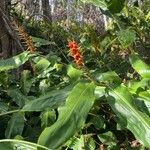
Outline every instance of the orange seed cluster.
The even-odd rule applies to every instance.
[[[70,51],[71,56],[73,57],[75,62],[78,67],[82,67],[84,65],[82,57],[79,51],[79,47],[77,43],[74,41],[69,41],[68,43],[68,47]]]

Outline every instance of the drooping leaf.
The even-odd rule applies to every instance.
[[[53,90],[55,91],[48,92],[44,95],[43,95],[38,98],[34,99],[26,104],[22,109],[22,111],[42,111],[46,109],[46,108],[50,108],[52,109],[57,108],[61,105],[64,104],[65,100],[68,95],[70,91],[73,87],[74,86],[69,86],[65,88],[60,90]]]
[[[137,72],[138,72],[141,77],[145,78],[149,78],[150,80],[150,66],[148,65],[141,59],[140,58],[137,53],[133,53],[130,57],[130,62],[132,66],[135,70]]]
[[[6,71],[17,68],[23,64],[32,56],[34,55],[29,53],[31,52],[27,51],[26,51],[18,55],[8,59],[2,60],[0,60],[0,73],[2,71]]]
[[[127,29],[126,30],[122,30],[117,33],[117,35],[118,39],[121,44],[123,48],[127,48],[129,46],[135,41],[136,37],[135,33],[134,32],[134,31]]]
[[[107,98],[108,98],[108,102],[112,108],[119,118],[120,119],[120,123],[122,124],[132,132],[138,140],[140,140],[141,143],[148,147],[150,147],[150,140],[149,142],[150,136],[150,119],[146,114],[139,111],[133,102],[134,99],[133,98],[131,94],[125,86],[122,85],[115,88],[111,88],[111,89]]]
[[[64,106],[60,107],[59,112],[59,116],[57,121],[51,126],[45,129],[40,136],[38,142],[39,144],[43,145],[52,149],[58,148],[60,146],[64,143],[71,137],[80,129],[81,129],[84,124],[85,121],[88,113],[91,108],[93,105],[95,97],[94,94],[94,85],[91,83],[78,83],[74,88],[69,95]]]
[[[21,135],[24,127],[24,114],[22,113],[14,113],[8,123],[5,133],[6,138],[13,138],[17,135]]]

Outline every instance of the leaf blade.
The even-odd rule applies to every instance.
[[[38,142],[40,144],[48,147],[52,149],[58,148],[61,145],[65,142],[72,136],[74,135],[76,131],[80,129],[83,125],[85,121],[86,117],[94,102],[95,97],[94,94],[94,85],[89,83],[78,83],[74,88],[67,99],[67,100],[66,104],[62,107],[61,107],[59,111],[60,115],[56,123],[55,122],[52,126],[45,129],[40,136]]]

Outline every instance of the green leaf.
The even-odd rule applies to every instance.
[[[66,143],[68,148],[72,149],[73,150],[79,150],[83,149],[88,150],[95,150],[96,145],[95,147],[95,140],[94,142],[93,138],[89,137],[86,136],[86,137],[83,135],[81,135],[80,138],[74,137],[72,138]]]
[[[27,100],[27,97],[23,95],[19,89],[9,89],[7,92],[8,96],[10,96],[17,105],[21,108],[25,105],[25,101]]]
[[[0,102],[0,113],[2,113],[6,112],[9,108],[10,107],[6,104],[8,103]]]
[[[21,90],[23,93],[23,94],[27,95],[28,94],[30,90],[34,79],[31,80],[30,78],[30,74],[31,75],[29,70],[23,70],[22,75],[21,73],[21,78],[20,82]]]
[[[47,59],[43,58],[41,58],[34,67],[35,67],[34,70],[35,68],[35,72],[39,74],[40,73],[41,73],[49,67],[50,63]]]
[[[125,0],[109,0],[107,3],[108,6],[107,6],[110,11],[110,12],[115,13],[120,13],[124,6],[124,4]]]
[[[43,127],[47,127],[51,125],[55,122],[56,118],[56,112],[53,110],[46,110],[42,112],[40,116],[41,120],[41,126]]]
[[[148,147],[150,147],[150,140],[149,142],[150,136],[150,120],[148,116],[146,114],[139,111],[133,102],[134,100],[131,94],[128,90],[128,88],[122,85],[115,88],[111,88],[109,92],[108,98],[108,102],[112,108],[119,118],[120,119],[120,123],[127,127],[134,135],[137,139],[141,141],[142,144]]]
[[[97,81],[102,82],[106,82],[111,83],[115,82],[116,83],[120,83],[121,81],[120,77],[118,76],[116,72],[112,71],[107,71],[109,72],[101,73],[96,73],[96,77],[95,77]]]
[[[139,89],[142,89],[143,90],[149,87],[150,87],[150,79],[146,78],[144,78],[140,81],[134,81],[132,80],[128,82],[128,86],[131,93],[136,94],[136,91],[137,93]]]
[[[137,53],[133,53],[130,57],[130,59],[129,59],[132,66],[135,70],[137,72],[138,72],[139,75],[144,78],[149,78],[150,80],[150,66],[145,63],[142,59],[140,59]]]
[[[71,138],[71,141],[70,139],[68,147],[73,150],[79,150],[84,148],[84,137],[82,134],[80,138]]]
[[[138,95],[146,100],[150,102],[150,90],[145,91],[141,92],[138,94]]]
[[[66,104],[59,109],[59,116],[57,121],[52,126],[45,129],[40,136],[38,142],[40,144],[50,148],[53,149],[57,148],[67,141],[70,138],[80,129],[82,128],[84,124],[89,111],[93,105],[95,97],[94,94],[94,87],[93,83],[78,83],[74,88],[69,95],[69,96],[66,101]]]
[[[98,135],[98,137],[103,144],[108,145],[116,145],[117,144],[117,140],[113,133],[110,131],[103,133]]]
[[[12,139],[3,139],[5,140],[0,140],[0,150],[37,150],[37,147],[40,147],[41,149],[42,150],[51,150],[43,146],[39,145],[35,143],[27,142],[27,141]]]
[[[6,71],[17,68],[23,64],[27,61],[28,61],[28,59],[32,56],[34,55],[29,53],[31,52],[28,51],[26,51],[18,55],[8,59],[2,60],[0,60],[0,73],[2,71]]]
[[[143,91],[138,93],[138,97],[137,98],[139,102],[135,101],[137,102],[135,103],[140,105],[139,108],[140,106],[141,110],[145,112],[150,116],[150,90],[146,90],[148,91]]]
[[[70,65],[68,67],[67,74],[71,79],[73,81],[77,81],[75,80],[79,79],[82,74],[82,71],[73,67],[74,66]]]
[[[22,111],[42,111],[47,108],[51,108],[52,109],[57,108],[65,102],[65,100],[69,93],[72,88],[72,86],[69,86],[65,88],[60,90],[56,90],[49,92],[48,92],[44,95],[40,96],[39,98],[33,99],[34,100],[28,102],[22,109]]]
[[[95,90],[94,94],[95,92],[95,96],[97,100],[98,99],[105,95],[105,91],[106,87],[102,86],[96,86]]]
[[[57,45],[55,44],[57,43],[53,42],[40,38],[31,36],[33,42],[36,47],[39,47],[47,45]]]
[[[92,123],[97,130],[99,130],[105,128],[105,121],[104,120],[100,115],[96,115],[95,117],[94,115],[90,121],[90,123]]]
[[[5,133],[6,138],[13,138],[17,135],[21,135],[24,127],[24,114],[20,113],[14,113],[8,123]]]
[[[0,150],[14,150],[11,144],[9,143],[0,143]]]
[[[134,31],[127,29],[126,30],[122,30],[117,33],[117,36],[119,41],[123,48],[127,48],[129,46],[136,40],[136,36]]]

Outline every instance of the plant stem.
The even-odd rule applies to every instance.
[[[1,116],[9,114],[15,113],[20,111],[20,109],[16,110],[14,110],[2,113],[0,115]]]

